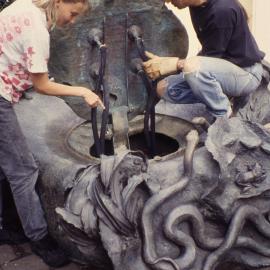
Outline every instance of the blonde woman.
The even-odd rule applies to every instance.
[[[49,31],[55,26],[63,26],[74,22],[76,18],[88,9],[88,0],[17,0],[0,13],[0,192],[2,180],[5,179],[9,182],[17,209],[25,234],[30,240],[32,251],[43,259],[49,266],[58,267],[68,263],[66,256],[49,235],[47,229],[47,225],[38,195],[35,190],[35,186],[38,175],[38,168],[24,138],[13,109],[13,104],[18,102],[23,91],[32,86],[40,93],[48,95],[67,96],[82,96],[91,107],[101,106],[104,110],[103,103],[96,94],[89,89],[77,86],[68,86],[49,81],[47,64],[49,57]],[[12,244],[16,239],[16,234],[3,226],[2,219],[2,194],[0,193],[0,244]]]

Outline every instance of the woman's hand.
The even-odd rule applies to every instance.
[[[99,97],[98,95],[97,95],[92,91],[90,89],[84,88],[83,94],[82,95],[86,102],[87,103],[93,108],[100,106],[104,111],[105,109],[105,107],[103,103]]]

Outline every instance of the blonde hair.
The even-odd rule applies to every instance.
[[[52,28],[56,25],[57,15],[56,9],[55,6],[55,0],[32,0],[33,4],[35,5],[46,12],[47,20],[51,22],[52,24]],[[91,8],[90,5],[89,0],[61,0],[65,3],[80,3],[84,4],[84,13],[85,13]]]

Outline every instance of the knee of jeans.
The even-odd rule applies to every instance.
[[[200,67],[200,57],[196,56],[194,57],[193,57],[186,59],[186,60],[183,67],[183,72],[186,73],[193,73],[198,71]]]
[[[160,80],[162,81],[158,82],[157,87],[157,94],[160,98],[164,95],[168,85],[168,82],[165,80]]]

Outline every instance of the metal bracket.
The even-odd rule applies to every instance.
[[[128,107],[126,106],[122,106],[111,112],[112,114],[112,118],[113,138],[113,144],[115,153],[119,152],[121,148],[123,151],[123,147],[129,149],[129,139],[128,135],[129,127],[128,119],[127,115],[128,111]]]

